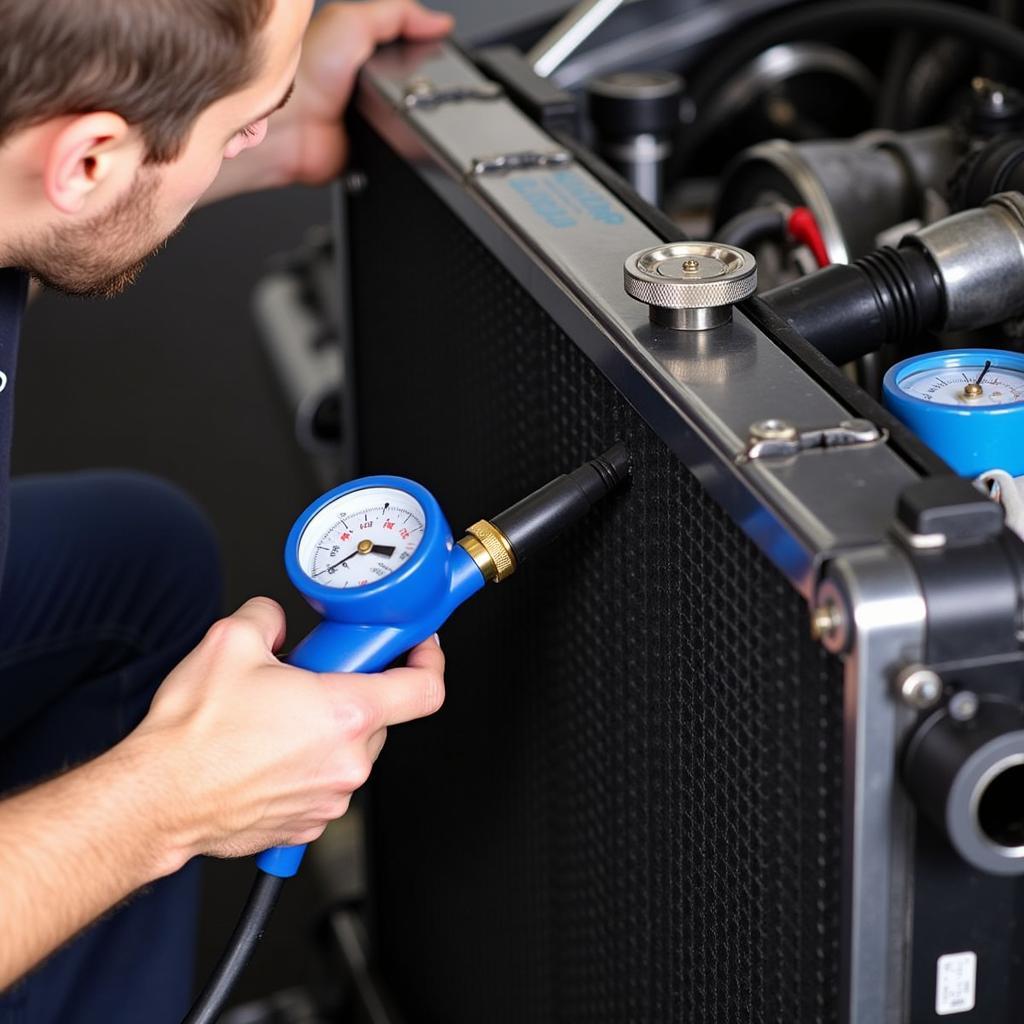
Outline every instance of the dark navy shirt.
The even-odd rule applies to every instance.
[[[13,423],[13,397],[19,336],[22,316],[26,301],[28,278],[23,272],[0,267],[0,583],[3,578],[3,567],[7,549],[9,521],[9,489],[10,457]]]

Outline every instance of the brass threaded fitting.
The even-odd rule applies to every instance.
[[[458,542],[474,560],[488,581],[500,582],[512,575],[516,568],[516,559],[511,547],[503,533],[486,520],[481,520],[468,527],[467,536]]]

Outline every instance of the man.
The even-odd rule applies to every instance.
[[[328,181],[347,156],[340,121],[358,68],[378,43],[398,37],[427,38],[448,32],[451,20],[404,0],[328,5],[310,24],[311,0],[0,0],[0,697],[0,998],[0,1022],[174,1022],[182,1017],[190,996],[198,855],[245,856],[272,845],[309,842],[346,809],[383,746],[387,726],[434,712],[443,700],[443,658],[435,640],[412,651],[407,666],[377,675],[311,675],[277,661],[286,626],[280,607],[260,597],[208,628],[218,612],[219,576],[214,542],[202,516],[170,486],[133,474],[90,474],[8,481],[17,334],[29,276],[74,295],[113,295],[131,282],[145,258],[174,231],[194,204],[256,188]]]

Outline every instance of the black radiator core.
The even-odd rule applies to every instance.
[[[809,639],[807,606],[548,315],[409,168],[364,125],[355,125],[355,154],[369,185],[351,204],[362,471],[400,473],[423,482],[440,499],[456,534],[621,439],[632,448],[635,478],[630,489],[593,512],[580,530],[462,608],[441,634],[448,661],[446,706],[434,719],[393,729],[371,788],[374,931],[384,979],[409,1024],[589,1022],[670,1024],[814,1024],[838,1021],[842,668]]]

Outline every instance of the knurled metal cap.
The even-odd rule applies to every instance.
[[[651,306],[669,310],[709,309],[732,305],[750,296],[757,288],[756,260],[752,254],[740,248],[711,242],[688,241],[666,244],[636,252],[626,259],[624,267],[624,283],[626,292],[634,298]]]

